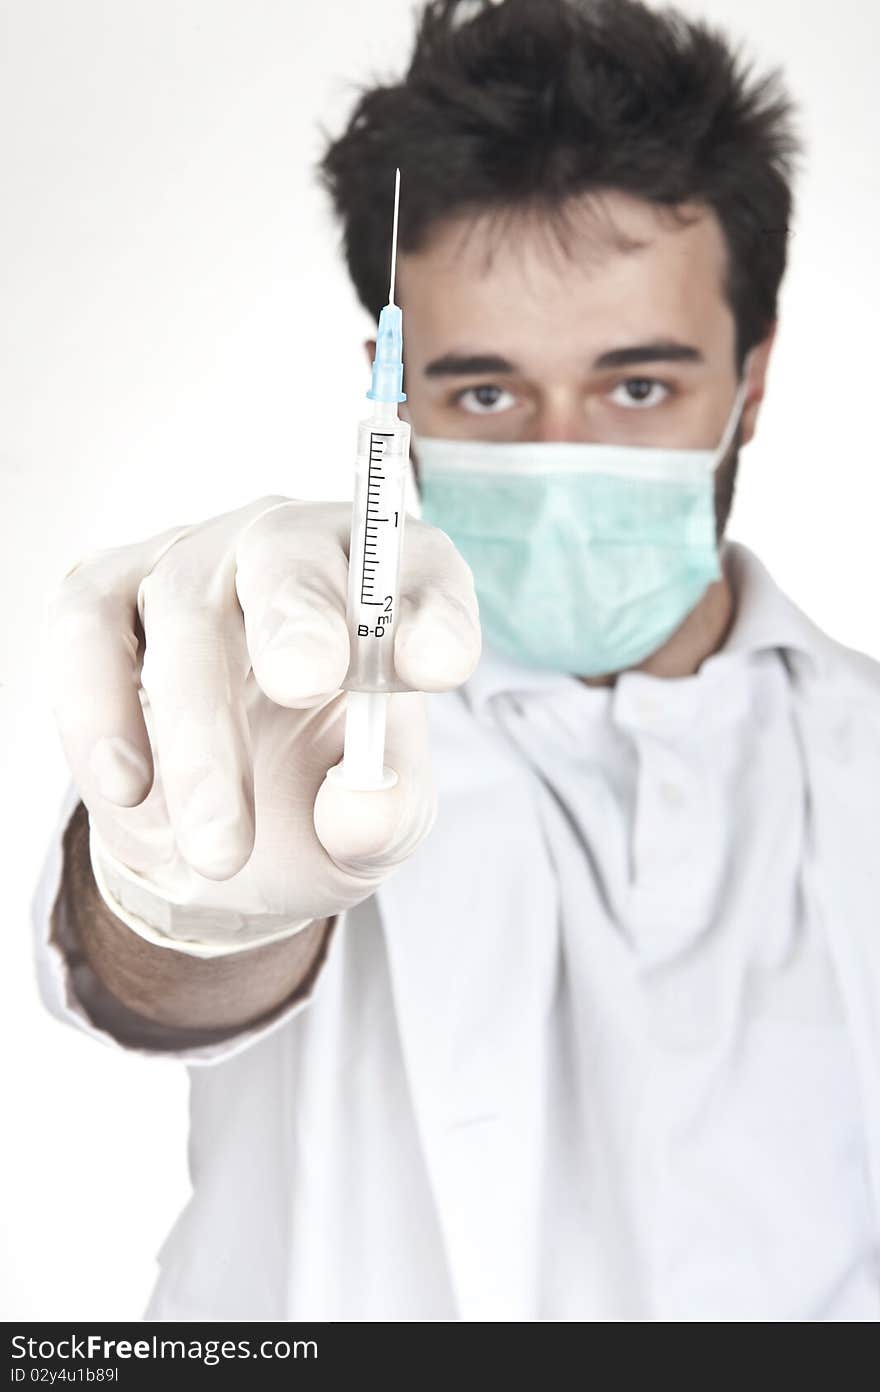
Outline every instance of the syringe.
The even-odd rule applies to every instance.
[[[398,775],[384,764],[388,693],[411,690],[396,677],[393,654],[398,608],[400,560],[405,518],[405,492],[409,465],[410,425],[398,418],[397,405],[407,398],[402,389],[402,313],[394,301],[400,180],[398,168],[395,183],[389,299],[379,316],[371,388],[366,395],[375,403],[371,416],[359,423],[350,544],[347,616],[350,639],[350,665],[342,688],[348,692],[343,762],[328,771],[327,777],[351,789],[371,790],[395,786]]]

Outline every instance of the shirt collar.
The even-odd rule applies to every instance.
[[[780,587],[757,556],[742,543],[723,541],[720,553],[721,563],[731,583],[735,604],[734,619],[724,644],[707,662],[732,653],[749,653],[775,648],[791,656],[796,664],[806,663],[816,672],[822,671],[838,645],[813,622]]]
[[[835,644],[782,590],[756,555],[742,543],[724,540],[720,549],[720,561],[731,583],[736,607],[733,623],[723,646],[703,663],[700,670],[724,657],[776,648],[788,654],[796,666],[806,665],[814,674],[823,671]],[[479,713],[496,693],[511,693],[564,691],[575,685],[580,692],[609,693],[609,688],[588,688],[570,674],[532,667],[506,655],[484,643],[483,651],[475,671],[460,690],[474,712]]]

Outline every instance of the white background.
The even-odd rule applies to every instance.
[[[186,1069],[117,1053],[50,1019],[38,1001],[31,966],[29,905],[67,774],[41,684],[40,635],[46,591],[82,554],[223,511],[270,491],[305,497],[348,497],[354,428],[366,387],[362,341],[371,328],[347,283],[334,230],[311,171],[322,146],[318,122],[337,132],[361,82],[397,73],[412,29],[410,1],[181,0],[3,0],[0,87],[0,274],[3,278],[0,455],[3,598],[0,703],[2,849],[6,944],[0,982],[4,1064],[3,1235],[0,1318],[117,1319],[140,1316],[155,1275],[153,1256],[186,1198]],[[744,41],[760,67],[783,64],[808,144],[777,342],[757,438],[743,455],[732,534],[753,547],[799,603],[838,638],[879,657],[876,324],[880,321],[877,56],[880,10],[862,0],[700,0],[680,8],[720,21]],[[303,424],[318,446],[302,453]]]

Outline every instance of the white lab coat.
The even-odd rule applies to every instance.
[[[193,1197],[160,1251],[162,1272],[147,1318],[405,1318],[533,1320],[546,1070],[537,1047],[552,991],[556,943],[549,928],[558,894],[557,879],[529,788],[530,770],[506,741],[455,693],[430,700],[431,734],[442,809],[429,841],[373,897],[341,919],[312,995],[259,1028],[207,1047],[181,1041],[170,1055],[191,1065]],[[824,917],[848,1021],[864,1112],[864,1135],[874,1213],[880,1208],[880,665],[824,636],[770,581],[766,590],[804,644],[790,653],[795,714],[812,796],[812,897]],[[53,1012],[117,1047],[131,1047],[122,1031],[91,1022],[63,949],[49,941],[48,912],[57,890],[60,860],[56,836],[36,900],[39,975],[45,1000]],[[362,1224],[374,1278],[358,1309],[344,1293],[345,1275],[333,1268],[329,1235],[335,1223]],[[372,1121],[357,1133],[363,1152],[359,1193],[333,1157],[350,1154],[352,1112]],[[420,905],[428,899],[447,925],[443,934],[420,932]],[[420,1156],[424,1184],[412,1185],[413,1163]],[[70,789],[58,830],[77,799]]]

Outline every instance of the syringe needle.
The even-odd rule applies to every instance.
[[[389,304],[394,304],[394,297],[396,265],[400,184],[400,171],[397,167],[396,172],[393,219],[392,240],[392,251],[389,296]]]

